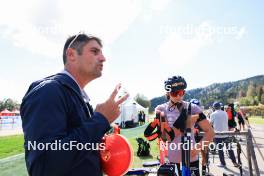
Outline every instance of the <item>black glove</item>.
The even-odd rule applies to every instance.
[[[144,132],[144,136],[150,141],[155,140],[155,139],[160,137],[161,136],[160,121],[160,113],[161,113],[159,110],[157,113],[156,111],[156,116],[153,122],[149,123],[149,124],[145,130]],[[156,130],[156,131],[153,130],[157,129]]]
[[[186,127],[187,113],[187,109],[183,108],[180,115],[176,121],[174,122],[173,126],[178,129],[182,132],[184,132]]]
[[[157,111],[155,115],[155,119],[161,120],[160,119],[160,117],[161,111]]]

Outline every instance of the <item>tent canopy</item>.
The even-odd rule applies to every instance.
[[[0,116],[14,116],[15,114],[15,113],[10,111],[6,109],[4,109],[4,110],[0,112]]]
[[[144,111],[144,112],[147,116],[148,112],[148,108],[145,108],[138,104],[134,99],[130,98],[127,100],[122,104],[121,105],[120,110],[121,108],[121,113],[119,117],[113,122],[119,124],[128,121],[132,121],[136,123],[137,123],[139,119],[138,120],[138,115],[139,111]]]

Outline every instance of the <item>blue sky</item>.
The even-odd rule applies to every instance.
[[[149,99],[164,94],[163,85],[164,80],[173,75],[181,75],[185,77],[188,83],[188,89],[208,86],[213,83],[233,81],[257,75],[263,74],[264,56],[264,40],[263,1],[237,1],[221,0],[212,1],[206,0],[202,1],[154,0],[111,0],[83,1],[79,0],[73,1],[52,0],[42,1],[31,0],[25,1],[11,0],[0,6],[0,45],[1,49],[0,56],[1,60],[0,79],[0,99],[11,97],[20,102],[29,85],[33,81],[58,72],[63,69],[61,53],[65,41],[68,36],[82,31],[99,36],[104,42],[104,52],[107,60],[104,67],[103,76],[87,85],[85,89],[94,103],[102,102],[108,97],[117,83],[121,82],[126,90],[133,96],[137,93],[145,94]]]

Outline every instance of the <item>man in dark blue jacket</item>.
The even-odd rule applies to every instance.
[[[110,128],[109,124],[115,120],[120,114],[119,105],[127,99],[128,93],[117,100],[115,100],[120,84],[115,89],[108,100],[101,104],[97,105],[94,112],[89,102],[89,98],[83,88],[91,81],[101,76],[105,58],[102,52],[102,47],[101,40],[95,37],[83,34],[79,34],[68,38],[64,46],[63,55],[64,69],[62,72],[32,83],[22,101],[21,108],[21,113],[25,142],[25,154],[26,164],[29,175],[36,176],[81,176],[94,175],[92,176],[102,175],[99,150],[103,147],[100,143],[103,136]]]

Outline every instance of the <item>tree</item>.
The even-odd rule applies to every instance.
[[[252,84],[251,83],[248,87],[247,93],[247,97],[251,97],[249,96],[255,97],[256,95],[256,89],[254,85]]]
[[[253,105],[256,105],[256,107],[259,103],[258,97],[256,96],[255,96],[253,101]]]
[[[249,105],[255,106],[253,105],[258,105],[259,102],[258,101],[257,96],[254,97],[252,96],[248,97],[247,98],[249,102]]]
[[[5,109],[4,102],[5,101],[0,101],[0,111],[3,111]]]
[[[264,105],[264,94],[262,94],[261,98],[260,103]]]
[[[250,104],[250,100],[246,97],[244,97],[239,100],[241,101],[239,101],[241,106],[249,106]]]
[[[151,106],[151,104],[149,100],[147,99],[148,98],[143,95],[139,94],[138,93],[134,99],[136,102],[145,108],[147,108]]]
[[[263,87],[262,86],[258,86],[257,89],[257,95],[259,103],[261,100],[261,98],[263,94]]]
[[[0,111],[4,110],[5,109],[10,110],[8,111],[12,111],[16,109],[19,109],[20,105],[15,101],[9,98],[7,99],[6,99],[2,101],[0,101]]]
[[[5,100],[4,104],[6,109],[10,110],[11,111],[15,109],[15,102],[11,99],[9,98]]]
[[[245,90],[240,90],[238,96],[238,98],[245,97],[246,95],[244,91]]]

